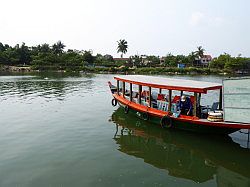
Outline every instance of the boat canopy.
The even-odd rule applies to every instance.
[[[222,89],[222,84],[202,81],[198,81],[182,79],[178,79],[166,78],[152,76],[136,75],[123,75],[119,76],[116,76],[113,78],[119,81],[126,82],[138,85],[164,89],[173,90],[186,91],[190,92],[203,93],[207,93],[208,90],[213,90]]]

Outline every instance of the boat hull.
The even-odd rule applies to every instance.
[[[172,117],[172,125],[170,126],[164,127],[164,129],[177,129],[182,130],[195,132],[202,133],[222,134],[229,134],[239,130],[241,129],[224,127],[213,126],[199,125],[201,124],[192,123],[192,121],[189,122],[178,120],[178,118],[173,119]],[[147,121],[156,125],[162,126],[161,125],[161,117],[159,117],[148,114],[147,119],[143,116],[144,114],[145,113],[131,108],[130,107],[128,111],[125,111],[125,109],[126,105],[125,105],[120,102],[117,103],[123,108],[125,114],[126,113],[128,115],[133,115],[141,119],[142,120]]]

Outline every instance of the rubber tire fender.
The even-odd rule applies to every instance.
[[[173,125],[173,121],[171,117],[167,115],[165,117],[164,115],[161,119],[160,124],[162,128],[166,128],[164,127],[168,128],[171,128]]]
[[[111,102],[111,103],[113,107],[117,106],[117,101],[114,97]]]

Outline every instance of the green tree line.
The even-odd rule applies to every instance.
[[[18,44],[13,47],[7,44],[2,44],[0,41],[0,64],[4,65],[15,66],[31,66],[35,69],[46,70],[64,70],[68,69],[73,70],[80,70],[86,65],[90,66],[96,63],[101,64],[111,65],[113,62],[113,57],[109,55],[105,55],[103,56],[100,54],[93,56],[91,51],[83,50],[82,51],[69,49],[65,52],[64,50],[66,46],[60,41],[50,46],[49,44],[44,44],[28,47],[24,42],[20,45]]]
[[[128,70],[127,66],[141,68],[145,67],[149,68],[160,67],[164,67],[166,71],[170,68],[176,68],[178,63],[185,64],[187,68],[197,67],[197,60],[201,59],[204,55],[204,50],[200,45],[196,51],[192,52],[188,55],[174,55],[170,53],[163,57],[151,55],[141,55],[143,56],[135,55],[130,57],[129,60],[123,60],[115,61],[111,55],[103,55],[101,54],[93,55],[91,51],[85,50],[73,50],[71,49],[65,50],[65,46],[60,40],[52,45],[46,44],[46,43],[35,46],[27,46],[24,42],[20,45],[18,44],[13,47],[7,44],[0,43],[0,64],[4,65],[23,66],[30,66],[34,69],[43,70],[82,70],[93,67],[101,69],[102,68],[108,71],[116,71],[121,66],[126,66],[125,70]],[[212,60],[206,69],[216,69],[228,71],[250,70],[250,58],[242,57],[240,56],[234,57],[228,54],[224,53]],[[118,40],[118,52],[125,54],[127,51],[128,46],[126,40]]]
[[[222,54],[218,57],[213,59],[211,63],[209,65],[210,68],[223,69],[231,71],[235,71],[242,70],[240,71],[248,70],[249,72],[250,68],[250,58],[242,57],[240,55],[236,57],[232,57],[232,56],[226,53]]]

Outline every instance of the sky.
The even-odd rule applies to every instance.
[[[26,43],[26,45],[33,46],[44,43],[52,44],[60,40],[65,44],[67,49],[92,50],[93,53],[110,54],[118,58],[117,49],[117,41],[124,38],[128,43],[129,48],[125,56],[136,55],[152,55],[163,56],[169,53],[187,55],[192,51],[196,50],[197,46],[201,46],[205,49],[205,53],[214,57],[224,53],[228,53],[234,56],[240,55],[250,57],[250,0],[137,0],[0,0],[0,42],[11,45]]]

